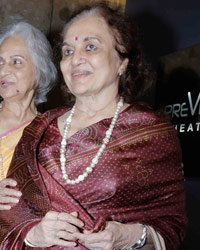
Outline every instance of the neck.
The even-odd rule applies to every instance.
[[[101,98],[100,96],[100,98],[93,96],[85,97],[81,98],[77,98],[76,101],[75,106],[76,104],[76,113],[79,112],[86,115],[91,118],[102,114],[103,116],[107,117],[112,116],[115,111],[118,100],[119,102],[119,97],[117,94],[113,96],[108,98],[107,97]]]
[[[27,102],[12,102],[6,101],[6,100],[2,102],[1,115],[2,117],[6,118],[8,122],[11,121],[16,122],[16,124],[20,124],[27,121],[32,120],[37,114],[37,110],[34,104],[34,100],[32,99],[31,101]]]

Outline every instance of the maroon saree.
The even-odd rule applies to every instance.
[[[59,154],[61,137],[57,125],[57,117],[61,116],[68,109],[64,108],[52,110],[36,117],[30,125],[25,129],[22,137],[17,147],[7,176],[15,179],[23,195],[19,203],[9,211],[0,211],[0,223],[1,227],[0,244],[0,250],[8,250],[33,249],[30,247],[25,247],[23,242],[26,235],[32,226],[38,223],[48,210],[67,212],[78,211],[79,216],[85,223],[85,228],[99,230],[106,220],[113,220],[125,223],[137,222],[152,226],[164,239],[168,250],[176,250],[184,236],[186,223],[185,210],[185,200],[183,171],[181,163],[181,152],[177,132],[168,122],[163,121],[152,113],[144,104],[135,104],[130,106],[120,114],[112,135],[111,139],[93,172],[81,183],[74,185],[69,185],[64,182],[61,176]],[[105,119],[77,132],[67,140],[67,172],[71,179],[75,178],[85,170],[96,153],[110,124],[111,119]],[[55,246],[47,249],[57,250],[71,249],[64,247]],[[75,249],[86,249],[81,244]],[[33,248],[37,250],[44,248]]]

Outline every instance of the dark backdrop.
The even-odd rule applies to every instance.
[[[144,49],[149,57],[154,61],[157,61],[160,57],[165,55],[200,43],[200,1],[196,0],[166,0],[136,0],[127,0],[126,7],[126,13],[134,17],[137,21],[139,25],[141,32],[141,40],[144,46]]]

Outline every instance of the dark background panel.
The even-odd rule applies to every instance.
[[[141,0],[137,1],[131,0],[127,0],[126,7],[126,13],[134,17],[137,21],[141,30],[141,40],[144,46],[145,51],[151,60],[155,63],[158,59],[160,57],[165,55],[200,43],[200,1],[191,0],[167,0],[169,1],[161,0]]]
[[[177,129],[179,136],[182,149],[185,179],[186,203],[186,210],[188,218],[188,226],[185,239],[179,250],[196,250],[200,249],[199,245],[200,233],[200,217],[199,213],[200,205],[200,164],[199,159],[200,131],[199,127],[200,121],[200,30],[200,1],[179,0],[175,1],[171,0],[138,0],[140,1],[127,0],[126,11],[131,16],[137,21],[140,31],[140,40],[147,59],[153,66],[158,76],[157,82],[155,87],[151,92],[147,100],[156,108],[161,108],[172,107],[172,113],[168,112],[172,122]],[[190,92],[192,107],[197,109],[192,114],[188,98],[188,92]]]

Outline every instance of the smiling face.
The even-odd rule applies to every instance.
[[[118,91],[119,72],[122,67],[125,68],[125,62],[122,62],[117,53],[114,47],[115,42],[110,30],[104,19],[98,16],[88,16],[74,22],[69,27],[64,37],[62,52],[62,59],[60,64],[64,79],[71,93],[76,96],[91,96],[112,94],[117,95]]]
[[[35,72],[35,67],[33,61],[27,48],[24,42],[21,38],[15,37],[9,37],[3,41],[3,42],[0,46],[0,94],[4,99],[4,101],[9,100],[20,100],[34,94]]]

